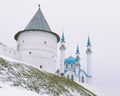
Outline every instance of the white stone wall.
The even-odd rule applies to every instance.
[[[38,67],[38,68],[43,67],[40,69],[50,72],[55,72],[56,70],[56,66],[57,50],[57,39],[55,35],[47,32],[39,31],[26,31],[24,32],[23,32],[19,35],[18,40],[18,48],[17,48],[20,53],[20,60],[27,63],[31,64]]]
[[[19,56],[18,52],[17,51],[13,49],[8,47],[5,45],[1,43],[0,44],[0,55],[2,55],[8,57],[13,58],[17,60],[18,60]]]

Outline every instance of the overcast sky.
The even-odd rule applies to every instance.
[[[67,49],[66,52],[66,57],[70,56],[70,52],[74,57],[75,55],[74,54],[76,49],[76,45],[79,44],[80,48],[81,64],[81,66],[86,67],[86,53],[85,55],[88,32],[89,34],[91,39],[93,55],[92,53],[92,66],[93,80],[93,84],[111,90],[116,90],[116,91],[120,90],[120,36],[120,1],[118,0],[18,0],[0,0],[0,42],[1,42],[15,49],[16,43],[14,39],[14,34],[24,29],[30,20],[36,12],[38,9],[38,4],[41,4],[41,9],[49,24],[53,32],[57,32],[60,36],[64,29],[66,44]]]

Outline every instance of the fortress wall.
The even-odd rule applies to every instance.
[[[1,43],[0,44],[0,55],[1,55],[12,58],[18,60],[19,58],[18,52],[15,50],[11,48],[10,48],[7,46]]]

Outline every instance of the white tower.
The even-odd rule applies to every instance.
[[[57,49],[57,43],[59,42],[60,38],[56,33],[52,32],[42,12],[40,8],[39,6],[39,8],[35,15],[34,16],[23,31],[18,32],[14,37],[17,42],[17,47],[18,51],[20,54],[20,60],[27,63],[37,67],[42,70],[43,70],[54,73],[56,70],[56,65]]]
[[[88,37],[87,46],[86,55],[87,53],[87,74],[90,76],[87,81],[89,82],[87,83],[91,83],[92,75],[91,69],[92,71],[91,66],[91,56],[92,52],[91,47],[90,37]]]
[[[64,65],[65,53],[66,47],[65,46],[65,42],[64,33],[62,33],[61,44],[60,49],[59,47],[60,51],[60,72],[62,76],[64,73]]]

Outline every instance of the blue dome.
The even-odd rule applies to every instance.
[[[78,61],[77,58],[74,58],[71,56],[69,57],[64,60],[64,64],[76,64],[74,63]]]

